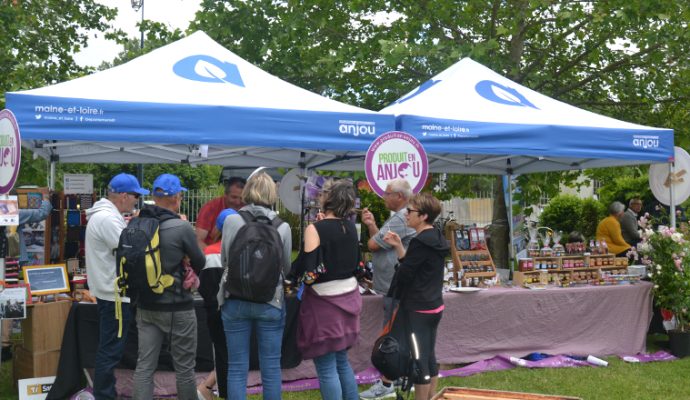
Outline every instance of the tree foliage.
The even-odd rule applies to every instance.
[[[690,96],[690,48],[690,4],[674,0],[552,1],[540,0],[471,0],[460,2],[448,0],[403,1],[363,0],[336,1],[204,0],[189,31],[200,29],[242,57],[289,82],[341,101],[377,111],[463,57],[469,57],[528,87],[565,102],[609,116],[642,124],[674,128],[678,145],[690,146],[688,100]],[[65,80],[86,72],[75,65],[70,55],[85,45],[86,29],[98,30],[125,43],[125,51],[108,67],[142,54],[138,41],[108,27],[116,12],[91,0],[60,2],[56,0],[10,1],[0,1],[0,32],[5,39],[0,47],[0,80],[3,91],[36,87]],[[555,196],[561,184],[578,184],[577,172],[534,174],[518,177],[521,201],[528,203],[544,194]],[[148,20],[140,27],[147,33],[144,52],[182,36]],[[644,168],[618,169],[614,178],[628,176],[642,186],[629,191],[643,191]],[[447,193],[467,193],[469,178],[452,176],[447,187]],[[584,171],[588,179],[597,179],[607,187],[617,180],[596,178],[610,173]],[[496,202],[495,226],[505,220],[505,207]],[[41,165],[31,171],[39,176],[48,169]],[[492,240],[507,240],[506,234],[492,235]],[[493,187],[496,193],[503,192],[498,179]]]
[[[585,238],[591,238],[595,236],[597,224],[606,215],[606,208],[602,203],[594,199],[581,199],[573,195],[559,195],[552,199],[542,212],[539,219],[540,225],[548,227],[554,230],[561,231],[567,234],[573,231],[577,231],[585,236]]]
[[[675,128],[677,143],[690,143],[688,106],[690,77],[687,55],[690,49],[689,3],[672,0],[553,1],[537,0],[470,0],[462,2],[438,0],[388,2],[383,0],[319,1],[222,1],[204,0],[191,29],[201,29],[233,51],[277,76],[305,88],[348,103],[378,110],[449,66],[462,57],[469,57],[526,86],[559,100],[596,112],[637,123]],[[520,177],[521,194],[526,202],[544,193],[554,195],[562,182],[573,181],[573,174],[549,173]],[[497,203],[494,215],[496,222],[506,219],[506,208]],[[503,192],[497,179],[496,193]],[[507,235],[500,233],[501,240],[507,240]]]
[[[109,23],[116,16],[116,10],[100,4],[93,0],[60,1],[56,0],[0,0],[0,87],[0,92],[3,96],[0,100],[0,108],[4,108],[4,93],[8,91],[31,89],[67,80],[86,73],[89,69],[80,67],[74,62],[73,54],[85,47],[89,30],[106,33],[111,30]]]

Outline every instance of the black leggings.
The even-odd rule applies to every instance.
[[[421,313],[413,311],[408,311],[408,319],[411,332],[415,334],[416,339],[419,351],[419,359],[417,363],[420,373],[415,378],[413,383],[418,384],[430,384],[430,378],[438,376],[438,367],[435,354],[435,346],[437,334],[437,329],[441,319],[443,312],[433,314]]]

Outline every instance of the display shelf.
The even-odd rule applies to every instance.
[[[600,272],[623,273],[627,270],[627,258],[623,257],[616,257],[612,254],[604,255],[563,256],[559,257],[539,257],[520,259],[519,270],[513,273],[513,282],[517,285],[522,285],[535,283],[563,285],[573,282],[582,283],[592,283],[601,279]],[[578,266],[577,260],[581,260],[582,267],[565,267],[564,261],[575,261]],[[547,274],[542,277],[542,273]]]
[[[52,236],[53,227],[55,223],[52,219],[52,213],[45,220],[34,223],[25,224],[22,231],[29,261],[29,265],[38,265],[51,263],[51,244],[54,242]],[[45,187],[23,187],[17,189],[18,204],[20,209],[39,209],[43,199],[49,200],[49,189]]]
[[[447,223],[445,232],[446,236],[451,242],[451,257],[453,264],[453,276],[456,286],[482,286],[485,279],[493,279],[496,275],[495,265],[489,251],[485,249],[477,249],[473,250],[467,249],[467,243],[461,241],[465,237],[459,239],[457,233],[463,229],[460,225],[453,223]]]

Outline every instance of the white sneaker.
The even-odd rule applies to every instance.
[[[359,394],[360,399],[367,400],[375,400],[389,398],[394,398],[396,397],[394,384],[391,384],[388,388],[383,384],[382,380],[378,379],[370,388],[363,392]]]

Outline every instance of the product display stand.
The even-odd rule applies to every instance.
[[[22,233],[26,247],[29,260],[28,265],[36,265],[49,264],[53,258],[51,255],[51,245],[53,241],[52,235],[53,227],[58,221],[53,221],[52,214],[43,221],[24,225]],[[38,187],[26,188],[17,188],[17,196],[18,204],[20,209],[39,209],[43,199],[49,199],[49,189],[45,187]]]
[[[472,245],[470,238],[465,232],[470,232],[454,222],[448,222],[445,228],[445,234],[451,243],[451,257],[453,264],[453,278],[457,287],[462,286],[470,286],[479,287],[484,286],[484,280],[493,279],[496,275],[496,271],[494,263],[490,253],[484,246],[476,245],[475,249],[471,249]]]
[[[627,257],[617,257],[613,254],[590,255],[576,255],[526,258],[519,260],[518,271],[514,273],[513,281],[517,285],[533,284],[538,283],[545,284],[568,285],[572,283],[593,283],[601,279],[600,274],[604,272],[615,274],[623,274],[627,272],[628,261]]]

